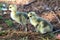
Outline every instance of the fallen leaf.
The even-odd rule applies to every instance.
[[[60,35],[59,33],[56,37],[56,39],[59,39],[60,40]]]

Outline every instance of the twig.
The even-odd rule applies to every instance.
[[[25,7],[30,5],[35,2],[37,2],[37,0],[33,1],[31,3],[24,5]]]
[[[54,31],[51,33],[55,33],[60,32],[60,28],[59,30]]]
[[[58,21],[59,24],[60,22],[60,21],[56,14],[55,10],[54,12],[54,15]]]

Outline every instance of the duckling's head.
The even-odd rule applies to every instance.
[[[12,11],[16,11],[17,10],[17,6],[15,5],[9,5],[9,10]]]
[[[37,16],[35,12],[29,12],[28,15],[28,17]]]

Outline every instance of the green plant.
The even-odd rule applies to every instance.
[[[7,35],[9,33],[5,31],[0,31],[0,36]]]
[[[1,23],[0,26],[1,27],[2,27]]]
[[[0,16],[0,20],[1,19],[4,17]]]
[[[0,4],[0,10],[2,10],[2,8],[3,4]]]
[[[13,22],[11,20],[7,19],[6,21],[5,19],[5,23],[10,27],[13,26]]]

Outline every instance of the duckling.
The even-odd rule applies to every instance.
[[[29,12],[28,15],[30,22],[36,29],[36,32],[38,32],[42,34],[43,34],[53,31],[53,26],[50,24],[52,23],[50,23],[46,20],[41,17],[40,17],[34,12]]]
[[[18,12],[17,10],[17,6],[15,5],[9,5],[9,10],[11,11],[10,15],[11,19],[22,25],[24,25],[26,27],[28,17],[26,12]]]

